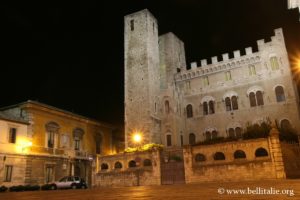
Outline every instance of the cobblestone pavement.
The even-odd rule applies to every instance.
[[[166,200],[188,200],[192,199],[205,200],[220,200],[218,199],[235,200],[237,199],[242,200],[250,199],[255,200],[262,200],[269,199],[276,200],[295,199],[300,200],[300,180],[283,180],[279,181],[274,181],[236,182],[209,183],[178,185],[150,186],[129,187],[111,188],[98,188],[82,190],[66,190],[46,191],[24,192],[12,192],[0,193],[0,200],[40,200],[38,199],[47,200],[103,200],[101,199],[110,200],[116,200],[120,199],[125,200],[140,200],[142,199],[157,200],[161,199]],[[234,189],[236,193],[244,192],[246,194],[233,194]],[[274,194],[277,192],[284,193],[282,194]]]

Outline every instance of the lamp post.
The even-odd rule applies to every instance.
[[[133,135],[133,141],[136,145],[137,147],[137,149],[138,151],[142,142],[142,133],[140,132],[135,132]],[[140,186],[140,167],[139,169],[140,165],[141,159],[137,156],[135,159],[137,169],[136,171],[137,175],[136,173],[137,179],[137,186]]]
[[[30,141],[22,141],[20,145],[21,147],[21,152],[24,153],[25,153],[25,151],[26,149],[31,147],[32,146],[32,142]]]
[[[135,132],[133,135],[133,142],[137,145],[138,149],[142,141],[142,133],[140,132]]]

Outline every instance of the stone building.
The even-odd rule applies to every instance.
[[[26,159],[26,154],[28,151],[27,147],[31,145],[30,140],[28,136],[28,128],[29,124],[26,120],[14,117],[10,115],[0,112],[0,185],[7,185],[5,186],[18,185],[25,183]]]
[[[222,60],[218,60],[217,56],[211,58],[211,63],[204,59],[200,63],[195,62],[191,63],[191,69],[187,69],[185,57],[184,43],[171,32],[158,37],[158,27],[156,18],[146,9],[141,11],[125,16],[125,28],[124,32],[125,46],[125,139],[126,147],[133,146],[131,134],[138,131],[143,133],[144,143],[158,143],[167,146],[181,146],[187,144],[194,144],[198,142],[219,137],[240,137],[246,127],[250,124],[259,124],[265,121],[277,121],[278,127],[289,126],[300,132],[299,115],[299,99],[295,83],[292,75],[287,53],[282,29],[276,29],[270,41],[266,42],[262,39],[257,41],[258,51],[253,52],[251,47],[247,47],[243,56],[239,50],[233,52],[234,57],[230,58],[228,53],[222,54]]]
[[[158,37],[158,28],[156,19],[147,9],[125,16],[124,44],[125,48],[125,146],[139,149],[140,145],[151,143],[163,144],[166,148],[160,151],[156,149],[98,157],[98,167],[95,184],[100,187],[172,184],[217,181],[231,181],[300,178],[300,152],[299,143],[281,141],[278,129],[292,128],[299,133],[300,129],[299,118],[299,99],[288,58],[282,29],[276,29],[269,43],[262,40],[257,41],[258,51],[253,52],[251,47],[247,47],[243,56],[239,50],[232,52],[234,57],[230,58],[228,53],[224,53],[220,61],[216,56],[212,57],[210,62],[206,60],[191,63],[191,68],[187,69],[185,58],[184,43],[171,32]],[[263,137],[247,138],[242,135],[250,125],[260,125],[264,122],[270,125],[267,132]],[[133,140],[138,133],[143,140]]]
[[[10,181],[0,182],[0,185],[33,184],[44,184],[58,179],[67,175],[76,175],[85,178],[89,185],[93,185],[93,173],[96,169],[96,157],[102,155],[106,155],[115,153],[115,148],[112,139],[112,131],[116,128],[109,124],[91,119],[86,117],[38,102],[29,100],[29,101],[14,105],[2,108],[1,111],[3,115],[12,116],[13,119],[17,119],[16,122],[1,126],[1,142],[10,143],[8,138],[7,127],[16,127],[15,139],[16,141],[13,145],[9,144],[1,145],[0,152],[2,156],[3,166],[11,166],[11,177]],[[0,172],[1,176],[5,176],[6,172]],[[10,158],[15,156],[15,159]]]
[[[288,9],[291,9],[298,8],[300,14],[300,0],[288,0]],[[300,17],[299,20],[300,22]]]

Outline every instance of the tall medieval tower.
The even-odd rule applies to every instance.
[[[147,9],[125,16],[124,21],[125,63],[125,146],[130,147],[135,146],[132,140],[132,134],[138,131],[142,133],[143,143],[161,143],[160,133],[159,104],[158,96],[159,94],[160,81],[159,62],[158,32],[157,21],[149,11]]]

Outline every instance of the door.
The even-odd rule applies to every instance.
[[[169,184],[184,184],[185,182],[184,164],[183,159],[183,154],[182,149],[168,149],[170,150],[166,150],[161,153],[161,183],[162,185]]]

